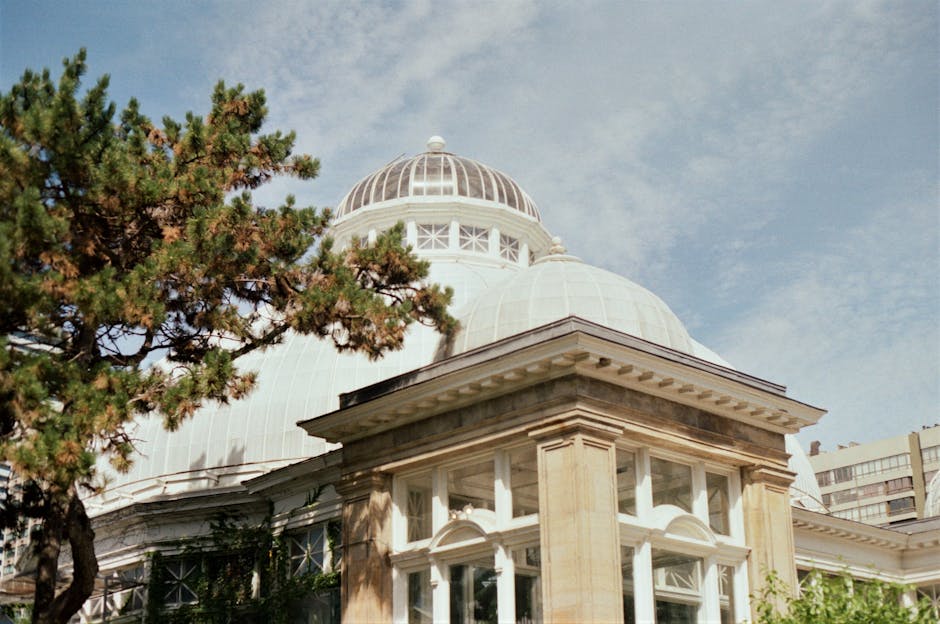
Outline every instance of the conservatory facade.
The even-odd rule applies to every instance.
[[[77,622],[188,621],[182,615],[208,609],[223,598],[211,579],[223,579],[238,622],[270,621],[253,608],[288,588],[290,623],[346,623],[737,622],[753,619],[751,596],[771,569],[796,588],[799,569],[849,567],[854,574],[933,587],[940,579],[940,527],[910,537],[824,515],[813,473],[792,434],[817,421],[824,412],[788,396],[783,386],[743,374],[693,338],[661,299],[628,279],[580,261],[545,229],[536,203],[511,177],[476,161],[447,152],[442,138],[432,136],[425,153],[395,160],[360,180],[338,205],[332,230],[337,246],[372,243],[379,233],[402,221],[407,245],[430,263],[430,280],[453,287],[459,330],[446,338],[421,325],[411,328],[403,349],[374,362],[312,337],[287,334],[282,344],[239,360],[243,370],[258,371],[257,389],[245,400],[203,408],[171,434],[157,417],[141,417],[131,434],[138,441],[139,459],[128,474],[112,474],[103,492],[85,501],[94,520],[101,571],[98,587]],[[235,525],[255,532],[255,542],[223,533]]]

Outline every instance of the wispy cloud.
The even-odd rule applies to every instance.
[[[844,233],[838,242],[820,253],[801,252],[767,278],[775,285],[749,307],[718,340],[715,346],[732,362],[743,369],[774,380],[789,382],[791,394],[831,410],[818,427],[805,433],[805,437],[841,441],[848,435],[867,439],[900,434],[899,425],[912,428],[920,424],[935,424],[940,416],[940,324],[936,315],[940,306],[937,253],[939,245],[937,211],[923,206],[887,206],[864,224]]]
[[[893,97],[897,77],[910,71],[937,22],[925,5],[845,4],[699,6],[596,3],[582,7],[518,2],[460,4],[420,2],[400,3],[280,3],[249,22],[221,11],[216,47],[221,74],[268,88],[274,126],[297,129],[301,148],[324,157],[325,170],[319,190],[287,184],[271,188],[271,198],[288,189],[325,204],[337,201],[350,183],[402,151],[417,152],[428,133],[443,132],[454,150],[504,169],[518,179],[540,204],[548,227],[565,238],[569,249],[587,260],[636,279],[664,297],[699,336],[740,367],[791,385],[794,395],[832,408],[833,436],[844,413],[867,424],[901,401],[907,411],[928,414],[937,406],[937,224],[924,202],[937,192],[935,181],[905,188],[900,179],[935,174],[936,162],[883,162],[878,173],[882,196],[855,201],[847,190],[827,204],[807,182],[807,171],[833,166],[819,154],[830,151],[845,162],[853,156],[832,137],[866,121],[873,100]],[[846,178],[845,184],[862,186],[865,180]]]

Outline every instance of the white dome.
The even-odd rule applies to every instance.
[[[540,216],[535,203],[521,187],[509,176],[493,168],[474,160],[443,151],[445,140],[435,135],[428,140],[428,151],[410,158],[399,158],[359,181],[337,206],[336,213],[337,219],[342,219],[363,208],[376,206],[393,200],[429,200],[436,201],[448,198],[468,198],[485,201],[523,214],[540,222]]]
[[[117,476],[103,461],[98,466],[110,479],[104,494],[88,499],[89,510],[95,514],[126,502],[133,496],[137,501],[151,496],[229,486],[281,466],[324,453],[335,447],[308,435],[295,422],[339,409],[340,394],[431,364],[441,336],[430,327],[412,325],[402,350],[389,353],[376,362],[363,355],[337,352],[331,342],[319,338],[288,333],[282,343],[262,352],[253,352],[238,360],[239,370],[258,372],[257,385],[247,398],[224,405],[207,405],[173,432],[166,431],[159,416],[141,417],[131,435],[139,453],[129,473]],[[464,301],[505,278],[513,267],[498,269],[454,262],[442,262],[431,265],[431,280],[453,286],[457,301]]]
[[[621,276],[587,264],[572,256],[563,255],[556,250],[482,294],[457,314],[461,325],[445,351],[447,356],[458,354],[525,331],[571,316],[575,316],[689,354],[708,357],[711,352],[692,340],[682,324],[663,301],[649,291]]]
[[[87,500],[90,513],[98,514],[131,501],[155,496],[230,486],[282,466],[326,452],[332,447],[296,426],[297,421],[338,410],[340,394],[431,364],[441,338],[431,327],[412,326],[402,349],[374,362],[359,354],[339,354],[330,342],[311,336],[286,334],[282,343],[265,351],[248,354],[237,362],[240,370],[258,372],[256,388],[247,398],[224,405],[206,405],[173,432],[166,431],[157,416],[141,417],[130,432],[139,454],[129,473],[118,476],[103,460],[98,467],[107,480],[103,493]],[[453,309],[459,308],[528,264],[529,254],[545,252],[551,238],[540,224],[534,202],[507,176],[479,163],[443,152],[444,140],[433,136],[427,153],[389,165],[358,183],[342,202],[330,232],[340,245],[403,221],[407,224],[407,243],[431,263],[429,281],[454,288]],[[454,231],[443,248],[422,245],[419,234],[424,223],[443,224]],[[489,245],[465,244],[461,237],[466,229]],[[504,239],[514,245],[515,256],[507,257],[502,247]]]
[[[790,455],[788,462],[789,471],[796,473],[796,477],[790,488],[791,503],[796,506],[823,513],[829,513],[822,502],[822,495],[812,465],[795,435],[785,435],[786,450]]]

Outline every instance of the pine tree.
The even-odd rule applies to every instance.
[[[380,236],[375,245],[336,250],[325,234],[330,212],[295,206],[291,196],[276,210],[253,205],[251,191],[279,174],[314,179],[320,163],[311,157],[292,155],[294,134],[259,134],[266,115],[264,92],[217,84],[207,117],[187,114],[184,124],[165,117],[160,128],[143,115],[133,99],[115,120],[116,106],[107,99],[107,75],[81,96],[78,90],[86,67],[84,50],[66,61],[57,86],[48,72],[27,72],[0,99],[0,455],[26,483],[23,497],[5,508],[5,519],[24,514],[38,519],[34,623],[65,623],[91,594],[98,566],[94,551],[94,532],[80,497],[98,489],[96,456],[106,456],[117,470],[128,470],[135,450],[126,428],[138,414],[157,412],[172,430],[207,401],[234,401],[251,390],[255,377],[234,367],[238,356],[276,344],[288,330],[332,340],[339,349],[360,351],[374,357],[401,346],[407,326],[415,320],[449,332],[455,323],[445,310],[451,293],[424,282],[428,267],[401,247],[401,228]],[[75,568],[69,586],[56,592],[58,560],[67,539]],[[149,368],[146,363],[160,355],[167,365]]]

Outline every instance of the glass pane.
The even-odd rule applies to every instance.
[[[679,603],[656,599],[656,622],[659,624],[695,624],[697,621],[698,606]]]
[[[321,572],[323,569],[325,545],[325,530],[323,525],[319,525],[302,532],[289,535],[288,539],[290,547],[291,568],[293,576],[314,572]]]
[[[489,230],[483,228],[471,226],[460,226],[459,233],[459,241],[461,250],[465,250],[480,253],[487,253],[489,248]]]
[[[651,469],[653,502],[653,506],[668,504],[674,505],[686,511],[691,513],[691,492],[692,488],[691,467],[689,466],[658,458],[650,458]]]
[[[700,602],[701,572],[702,560],[691,556],[654,549],[652,555],[654,589],[657,623],[682,624],[696,622]]]
[[[407,525],[407,540],[411,542],[431,537],[431,501],[432,497],[431,486],[431,474],[427,474],[410,478],[403,482],[406,493],[406,500],[404,513]]]
[[[495,476],[492,459],[479,463],[448,471],[448,509],[457,511],[464,510],[468,505],[474,509],[482,509],[495,510],[494,485]]]
[[[433,618],[430,577],[430,570],[424,570],[408,574],[408,624],[430,624]]]
[[[627,514],[636,515],[636,476],[635,453],[621,449],[616,449],[618,506],[619,512]]]
[[[518,261],[519,255],[519,243],[518,239],[508,236],[504,234],[500,234],[500,254],[502,258],[514,262]]]
[[[635,624],[634,584],[633,567],[634,548],[627,546],[621,546],[621,553],[622,582],[623,600],[623,614],[625,624]]]
[[[450,566],[450,624],[497,624],[497,580],[492,556],[464,564]]]
[[[706,473],[706,486],[708,503],[709,525],[714,532],[726,535],[730,534],[729,515],[730,511],[729,490],[729,480],[727,476],[710,473]]]
[[[718,567],[721,624],[734,624],[734,598],[733,589],[734,569],[732,566],[719,564]]]
[[[513,517],[528,515],[537,513],[539,504],[538,489],[537,455],[535,446],[519,449],[510,452],[511,479],[511,487],[513,506]]]
[[[416,227],[417,233],[416,248],[423,250],[436,250],[447,249],[449,245],[449,225],[445,224],[418,224]]]
[[[540,549],[536,546],[513,550],[512,555],[515,568],[515,599],[516,607],[515,620],[517,624],[533,624],[542,622],[542,607],[540,585]]]

